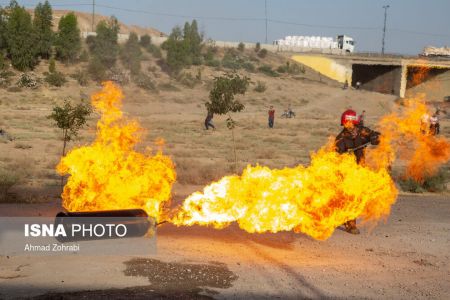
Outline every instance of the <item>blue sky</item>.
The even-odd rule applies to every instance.
[[[356,40],[357,51],[379,52],[381,48],[382,31],[384,14],[383,5],[389,4],[386,43],[386,52],[391,53],[418,54],[427,45],[443,46],[450,45],[450,0],[394,0],[388,1],[366,0],[267,0],[268,14],[268,38],[269,42],[287,35],[313,35],[334,37],[338,34],[348,34]],[[218,40],[256,42],[265,40],[265,15],[264,0],[126,0],[97,0],[96,13],[117,16],[121,21],[130,24],[153,27],[167,33],[176,25],[181,25],[193,16],[197,16],[200,27],[207,37]],[[92,0],[65,0],[51,0],[54,9],[70,9],[90,12]],[[19,1],[20,4],[33,8],[39,1],[29,0]],[[9,1],[1,0],[0,4],[4,5]],[[105,6],[115,7],[124,9],[109,8]],[[294,23],[303,25],[286,24]]]

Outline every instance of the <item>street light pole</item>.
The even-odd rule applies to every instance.
[[[92,5],[92,26],[91,31],[94,32],[95,22],[95,0],[93,0]]]
[[[384,56],[385,50],[385,40],[386,30],[387,14],[387,10],[390,6],[388,5],[387,5],[383,6],[383,7],[385,11],[384,14],[384,25],[383,29],[382,46],[382,53]]]
[[[268,42],[268,26],[267,9],[267,0],[265,0],[265,44],[269,43]]]

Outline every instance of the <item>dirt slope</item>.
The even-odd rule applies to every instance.
[[[92,32],[92,14],[83,12],[66,10],[53,10],[54,25],[54,29],[56,30],[60,18],[64,15],[70,12],[74,12],[77,17],[78,21],[78,25],[81,32]],[[163,36],[165,34],[154,28],[144,28],[136,25],[128,24],[119,21],[121,34],[128,34],[133,31],[139,35],[147,34],[151,36]],[[110,16],[106,16],[95,14],[94,32],[95,31],[95,27],[100,21],[109,19]],[[29,10],[30,13],[33,13],[33,10]]]

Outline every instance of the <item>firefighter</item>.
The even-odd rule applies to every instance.
[[[356,112],[351,109],[347,109],[341,116],[341,125],[345,128],[337,135],[335,143],[337,152],[341,154],[344,153],[354,153],[356,161],[359,164],[364,162],[364,155],[365,147],[370,144],[375,145],[379,144],[379,133],[368,128],[360,125]],[[346,231],[352,234],[359,234],[360,232],[356,225],[356,220],[349,220],[344,225]]]

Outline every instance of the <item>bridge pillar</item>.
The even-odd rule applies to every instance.
[[[401,69],[400,87],[399,92],[399,96],[402,98],[404,98],[406,93],[407,83],[407,74],[408,68],[406,63],[402,62]]]

